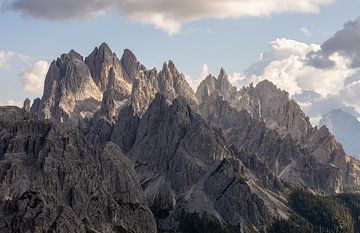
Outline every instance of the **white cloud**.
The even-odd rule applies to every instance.
[[[292,56],[296,56],[304,59],[309,52],[316,51],[320,50],[320,46],[315,44],[308,45],[308,44],[284,38],[279,38],[270,42],[269,49],[260,55],[260,60],[253,64],[247,69],[245,70],[245,74],[248,76],[255,74],[255,75],[259,75],[263,73],[265,68],[272,62],[281,60],[286,59]]]
[[[308,37],[312,35],[312,34],[309,29],[308,29],[305,27],[301,27],[300,30],[304,35]]]
[[[237,73],[232,74],[234,75],[229,75],[229,80],[232,84],[238,88],[241,88],[239,87],[243,86],[243,82],[247,79],[246,78],[242,73],[235,72]]]
[[[0,69],[7,68],[10,66],[9,63],[9,59],[13,57],[14,55],[14,53],[13,52],[5,51],[0,51]]]
[[[208,65],[207,64],[203,64],[201,73],[200,74],[200,80],[203,80],[210,74]]]
[[[43,60],[40,60],[22,72],[20,75],[22,79],[24,90],[34,95],[38,95],[42,93],[44,84],[45,77],[49,67],[49,63],[48,62]]]
[[[182,25],[187,22],[204,18],[235,18],[247,16],[260,17],[287,12],[292,12],[313,13],[319,11],[320,6],[330,4],[335,0],[303,0],[299,1],[277,0],[199,0],[184,0],[180,1],[176,0],[61,0],[11,0],[8,8],[22,12],[24,14],[44,18],[58,20],[76,18],[85,18],[94,17],[111,9],[118,9],[121,14],[127,16],[136,21],[147,24],[151,24],[171,34],[179,32]]]

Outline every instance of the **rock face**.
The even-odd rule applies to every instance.
[[[211,75],[208,75],[205,79],[205,80],[201,82],[197,90],[196,94],[199,104],[204,102],[211,94],[215,93],[220,96],[223,96],[226,100],[230,101],[234,101],[236,99],[237,93],[236,87],[235,87],[230,83],[229,78],[224,69],[222,68],[221,67],[220,73],[217,79]]]
[[[158,94],[140,121],[139,126],[133,148],[129,154],[130,158],[136,161],[137,169],[140,174],[144,174],[144,179],[153,179],[160,175],[164,177],[171,184],[170,188],[177,191],[182,191],[198,180],[201,176],[205,174],[208,168],[214,161],[229,157],[231,152],[224,146],[222,135],[210,128],[201,120],[200,116],[192,112],[190,108],[183,99],[176,99],[172,105],[169,104],[163,95]],[[194,140],[199,140],[197,144]]]
[[[140,119],[140,117],[134,113],[134,109],[133,109],[132,105],[130,105],[120,110],[118,117],[118,119],[114,126],[114,128],[111,135],[111,141],[112,141],[117,144],[121,148],[124,153],[127,153],[132,147],[136,139],[136,136],[139,125]]]
[[[148,70],[139,62],[133,53],[126,48],[120,61],[105,42],[91,52],[91,53],[84,61],[81,55],[72,50],[68,54],[64,54],[52,63],[46,77],[43,97],[38,101],[34,102],[31,111],[44,119],[54,119],[78,123],[84,118],[92,118],[94,115],[103,105],[104,101],[110,103],[107,95],[111,94],[114,106],[110,118],[115,117],[120,109],[126,105],[132,104],[136,113],[143,114],[158,92],[162,94],[171,101],[178,97],[184,97],[190,105],[194,105],[198,102],[194,92],[190,86],[185,80],[185,76],[178,71],[172,61],[163,64],[163,69],[158,73],[156,69]]]
[[[251,171],[247,170],[240,160],[235,158],[226,144],[221,132],[207,125],[198,114],[192,111],[190,107],[183,98],[175,99],[171,105],[163,95],[158,94],[141,119],[137,130],[136,139],[128,155],[135,163],[150,206],[158,221],[158,227],[161,232],[166,232],[177,226],[177,222],[181,222],[181,213],[197,213],[210,215],[220,224],[227,224],[239,226],[242,230],[265,227],[265,223],[282,216],[287,216],[287,209],[278,196],[255,187],[261,186],[260,182],[256,183],[257,178]],[[279,192],[281,185],[273,189]],[[272,182],[276,180],[275,176],[271,176]],[[244,207],[233,207],[234,202],[238,206]]]
[[[148,208],[136,174],[131,161],[124,156],[116,145],[108,142],[103,148],[97,148],[91,145],[77,132],[70,125],[53,123],[37,120],[32,115],[14,107],[0,108],[0,129],[1,133],[0,144],[0,226],[2,232],[124,232],[156,232],[156,225],[152,213]]]
[[[238,91],[237,91],[235,87],[230,83],[224,70],[221,69],[218,79],[208,76],[199,86],[197,92],[197,96],[199,103],[203,103],[213,92],[218,96],[222,96],[224,100],[228,101],[231,105],[233,107],[239,110],[246,110],[254,117],[263,120],[268,128],[276,129],[283,136],[289,133],[295,138],[299,140],[304,140],[312,128],[309,119],[302,111],[299,105],[289,99],[288,93],[279,89],[269,81],[265,80],[255,86],[251,85]]]
[[[144,113],[148,106],[152,101],[157,93],[164,94],[165,98],[171,101],[178,97],[182,97],[191,105],[196,105],[197,101],[194,91],[192,89],[185,79],[185,76],[178,71],[172,61],[167,62],[169,63],[164,63],[162,69],[158,74],[155,69],[148,71],[139,71],[138,78],[134,81],[134,85],[131,98],[132,103],[136,112],[140,114]]]
[[[92,78],[90,71],[83,59],[79,54],[72,50],[68,54],[64,54],[55,61],[52,62],[46,77],[43,96],[35,112],[42,118],[47,119],[51,118],[67,120],[70,119],[74,112],[79,112],[83,111],[92,112],[96,112],[96,105],[102,100],[102,94]]]
[[[264,121],[267,127],[277,130],[282,135],[291,134],[291,136],[297,140],[302,141],[312,131],[312,127],[308,117],[304,113],[301,109],[300,106],[290,99],[288,93],[279,89],[273,84],[265,79],[254,87],[252,86],[239,90],[240,94],[238,106],[239,109],[245,109],[251,113],[254,116],[258,117]]]
[[[268,136],[270,131],[272,135],[276,135],[271,138],[267,137],[270,144],[263,147],[274,151],[269,151],[260,153],[269,158],[273,159],[273,166],[269,166],[278,175],[282,174],[282,178],[289,182],[289,179],[284,175],[305,174],[301,169],[294,173],[292,170],[289,174],[289,169],[294,167],[291,161],[291,156],[288,151],[284,150],[284,158],[287,162],[275,160],[279,155],[275,148],[279,148],[279,140],[283,141],[284,146],[293,148],[298,147],[297,151],[293,153],[294,157],[299,158],[308,158],[307,161],[297,162],[295,167],[310,163],[313,159],[317,164],[313,169],[324,169],[321,167],[328,167],[329,171],[332,170],[331,166],[337,167],[338,171],[329,172],[334,176],[328,181],[323,180],[315,181],[310,178],[309,182],[303,180],[298,176],[290,178],[300,184],[315,188],[327,192],[337,192],[348,187],[359,185],[359,174],[358,165],[353,166],[354,162],[351,158],[347,157],[341,146],[330,133],[324,129],[313,128],[310,123],[308,118],[294,101],[290,100],[287,93],[278,89],[271,83],[265,80],[261,82],[255,87],[251,86],[240,90],[235,94],[236,98],[230,98],[229,95],[224,95],[222,91],[212,91],[211,95],[203,95],[202,102],[199,106],[198,110],[206,121],[223,129],[224,134],[227,138],[228,143],[232,144],[237,142],[231,140],[228,136],[232,133],[234,139],[240,139],[240,151],[244,149],[252,154],[259,154],[258,150],[263,146],[257,145],[250,149],[248,145],[254,145],[257,139],[266,144],[266,141],[262,135]],[[278,163],[283,164],[287,164],[283,173],[278,173],[282,169]],[[240,130],[236,130],[240,124],[244,124],[240,128],[247,125],[247,128]],[[258,128],[259,123],[264,125]],[[317,184],[326,184],[324,187]],[[307,153],[302,153],[304,148]],[[199,89],[203,88],[200,83]],[[238,113],[244,111],[243,115]],[[303,156],[298,156],[298,154],[303,154]],[[314,183],[316,187],[310,185]],[[197,93],[202,92],[198,89]]]
[[[30,99],[26,98],[24,101],[23,105],[22,110],[26,112],[29,112],[31,107],[31,103]]]
[[[128,98],[131,93],[132,85],[132,79],[128,76],[124,70],[120,61],[114,53],[110,50],[109,46],[105,42],[98,47],[100,48],[95,48],[93,52],[85,59],[85,62],[88,66],[91,73],[93,79],[99,88],[102,93],[109,89],[113,89],[117,95],[117,100],[122,100]]]
[[[223,97],[214,94],[204,102],[199,108],[202,115],[209,123],[221,128],[223,131],[228,144],[233,146],[240,154],[246,160],[250,157],[258,159],[262,162],[281,179],[289,183],[295,184],[297,186],[310,188],[319,192],[334,193],[340,189],[343,179],[342,175],[338,169],[324,162],[323,164],[317,161],[315,155],[313,155],[307,150],[299,146],[294,139],[289,136],[284,138],[275,130],[267,128],[265,123],[257,119],[252,117],[250,113],[244,110],[239,111],[231,106],[229,102],[223,100]],[[317,177],[312,175],[317,173]],[[257,172],[255,167],[254,172]]]
[[[319,123],[319,127],[326,126],[329,130],[343,146],[345,150],[348,154],[360,159],[360,144],[358,143],[360,140],[360,122],[353,116],[345,112],[340,109],[336,109],[331,111],[323,116]]]

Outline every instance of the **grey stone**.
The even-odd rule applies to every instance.
[[[69,124],[61,124],[37,119],[32,115],[14,107],[12,108],[0,108],[0,129],[1,133],[0,142],[0,220],[3,232],[41,232],[45,231],[66,232],[117,232],[121,230],[132,232],[157,232],[154,218],[147,204],[136,174],[132,162],[123,155],[118,147],[112,143],[107,143],[102,148],[91,144]]]

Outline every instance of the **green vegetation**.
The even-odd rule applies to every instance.
[[[343,194],[331,197],[323,197],[314,195],[304,191],[295,190],[289,196],[289,205],[294,210],[294,214],[287,220],[282,220],[275,223],[268,232],[273,233],[289,233],[287,232],[302,233],[360,233],[360,194]]]
[[[360,232],[360,194],[341,194],[336,197],[340,200],[340,202],[348,208],[350,209],[355,225],[355,232]]]

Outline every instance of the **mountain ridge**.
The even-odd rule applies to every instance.
[[[167,232],[186,233],[185,229],[195,229],[199,224],[206,228],[210,225],[224,232],[265,232],[276,222],[290,219],[296,212],[288,202],[289,190],[301,189],[315,194],[329,196],[346,191],[360,190],[360,162],[346,155],[342,147],[326,127],[312,127],[308,118],[297,103],[290,99],[287,92],[279,89],[268,80],[239,89],[231,84],[225,71],[222,67],[217,78],[209,75],[200,84],[196,92],[191,87],[172,61],[164,62],[160,71],[147,69],[130,50],[125,49],[120,60],[108,45],[103,43],[85,59],[73,50],[53,62],[46,77],[43,97],[31,105],[27,99],[23,108],[0,108],[0,163],[5,173],[0,173],[0,207],[0,227],[16,233],[17,229],[8,227],[24,212],[14,209],[11,216],[6,211],[6,202],[1,202],[10,198],[17,206],[22,196],[31,201],[40,199],[42,204],[50,202],[51,198],[31,193],[45,188],[50,194],[61,196],[52,208],[57,210],[59,205],[66,206],[65,216],[59,215],[72,229],[114,232]],[[42,165],[31,166],[26,159],[39,155],[39,151],[60,167],[60,173],[49,173],[61,185],[51,187],[35,182],[38,176],[29,176],[31,182],[23,186],[23,179],[27,174],[42,173]],[[92,199],[93,188],[100,185],[109,192],[109,197],[100,193],[97,197],[101,204],[96,205],[99,210],[98,219],[85,215],[73,216],[80,210],[77,205],[73,205],[74,199],[81,203]],[[54,221],[51,216],[42,228],[36,217],[30,217],[24,229],[28,229],[31,224],[46,230],[47,224]],[[15,165],[22,167],[17,172],[12,185],[6,180]],[[62,231],[70,230],[62,225],[55,225],[52,229]],[[73,180],[83,174],[80,188]],[[42,127],[51,130],[52,134],[41,132]],[[70,203],[62,197],[70,192]],[[103,211],[105,207],[111,210],[108,215]],[[6,187],[12,187],[12,192],[7,191]],[[68,171],[64,177],[62,170]]]

